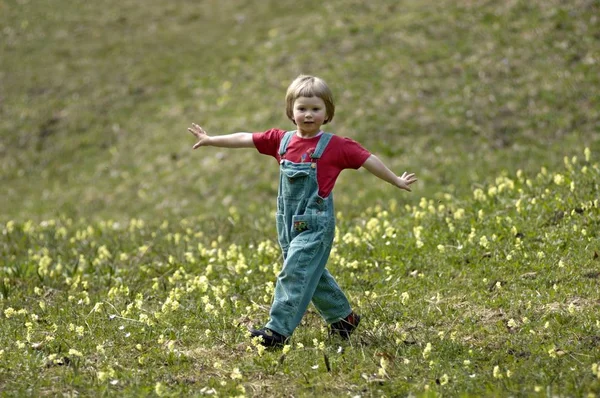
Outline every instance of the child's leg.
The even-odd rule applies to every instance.
[[[300,322],[310,302],[319,283],[329,256],[331,246],[318,239],[294,239],[291,243],[287,253],[283,268],[277,278],[274,298],[270,313],[270,319],[266,327],[284,336],[290,336]]]
[[[312,301],[319,312],[328,324],[330,324],[346,317],[352,312],[351,307],[346,297],[330,273],[325,269],[320,279],[316,289],[313,295]]]

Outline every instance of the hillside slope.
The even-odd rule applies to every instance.
[[[99,3],[70,0],[43,2],[0,0],[0,181],[5,191],[0,199],[0,219],[42,219],[64,214],[76,217],[151,218],[227,211],[230,204],[246,211],[267,211],[274,195],[277,171],[274,162],[251,151],[227,151],[210,148],[191,153],[192,138],[185,130],[194,121],[216,135],[236,131],[261,131],[271,127],[294,128],[284,116],[283,98],[287,84],[301,72],[326,78],[335,92],[338,110],[329,130],[358,140],[398,171],[417,171],[421,182],[409,202],[439,191],[466,192],[502,171],[531,170],[560,163],[564,155],[579,154],[584,146],[600,150],[599,116],[600,6],[597,1],[438,2],[341,0],[328,2],[252,1],[157,1],[109,0]],[[345,173],[337,190],[338,206],[349,211],[362,205],[361,199],[386,200],[397,192],[363,173]]]

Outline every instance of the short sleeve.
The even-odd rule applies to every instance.
[[[364,164],[369,157],[372,154],[357,142],[349,138],[341,138],[342,142],[340,146],[341,152],[341,157],[343,165],[343,168],[358,169]]]
[[[252,137],[254,144],[257,149],[259,153],[272,156],[277,158],[280,144],[285,132],[284,130],[276,129],[271,129],[264,132],[253,133]]]

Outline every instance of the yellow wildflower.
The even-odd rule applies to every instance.
[[[429,356],[432,350],[432,346],[431,343],[428,342],[422,354],[424,359],[427,359]]]
[[[449,376],[446,374],[444,374],[440,379],[440,385],[446,385],[449,381]]]
[[[461,208],[460,208],[455,211],[453,216],[455,220],[459,220],[463,218],[465,214],[465,210]]]
[[[484,201],[486,198],[486,196],[483,190],[479,188],[478,188],[473,191],[473,193],[474,199],[478,201]]]
[[[501,374],[500,368],[497,364],[493,369],[493,377],[497,379],[502,379],[503,377],[502,372]]]
[[[10,308],[5,309],[4,314],[7,319],[10,318],[15,315],[16,311],[12,307],[8,307]]]
[[[162,396],[167,392],[166,388],[163,383],[159,382],[157,382],[155,386],[154,390],[157,396]]]
[[[591,158],[591,151],[589,147],[586,147],[584,150],[584,154],[586,162],[589,162]]]
[[[560,174],[555,174],[553,180],[555,184],[560,186],[560,185],[564,184],[565,180],[564,176],[563,176]]]
[[[488,248],[489,246],[489,242],[486,236],[485,235],[481,237],[479,241],[480,246],[482,246],[484,248]]]
[[[83,354],[79,351],[75,349],[69,349],[68,353],[70,356],[79,357],[83,357]]]
[[[242,374],[239,369],[240,368],[234,368],[231,374],[230,375],[231,379],[242,379]]]
[[[403,292],[401,295],[401,301],[403,305],[407,303],[410,297],[409,293],[407,292]]]

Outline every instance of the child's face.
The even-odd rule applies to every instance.
[[[295,100],[293,108],[293,112],[294,120],[300,132],[304,135],[313,135],[318,133],[322,124],[323,124],[327,117],[325,102],[319,97],[314,96],[312,97],[300,97]]]

